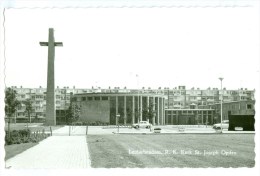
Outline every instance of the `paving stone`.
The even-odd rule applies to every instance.
[[[90,162],[88,149],[84,128],[82,127],[75,127],[74,133],[78,135],[64,136],[54,135],[42,141],[37,145],[25,151],[6,161],[6,167],[13,169],[37,169],[35,168],[44,169],[59,169],[70,168],[76,169],[89,168],[91,164]],[[55,133],[62,134],[62,132],[67,132],[68,127],[64,127],[53,132]]]

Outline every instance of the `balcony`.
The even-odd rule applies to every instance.
[[[35,112],[44,112],[43,108],[39,109],[35,109]]]

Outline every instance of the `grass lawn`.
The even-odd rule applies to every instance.
[[[5,160],[7,160],[11,158],[20,153],[21,153],[26,150],[38,144],[39,143],[23,143],[21,144],[6,145],[5,148]]]
[[[120,135],[87,135],[88,146],[91,158],[91,166],[94,168],[143,168],[147,167],[151,168],[180,167],[204,168],[211,167],[255,167],[255,156],[254,149],[255,145],[254,140],[254,134],[175,134],[145,135],[130,135],[122,134]]]

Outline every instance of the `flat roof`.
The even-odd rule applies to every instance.
[[[161,93],[145,93],[139,92],[141,93],[124,92],[116,92],[118,93],[110,92],[99,92],[95,93],[77,93],[72,96],[115,96],[119,95],[119,96],[123,95],[130,96],[156,96],[165,97],[165,95]]]
[[[195,111],[206,110],[204,111],[209,110],[213,110],[213,111],[216,109],[166,109],[164,110],[173,111]]]

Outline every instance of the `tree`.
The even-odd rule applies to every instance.
[[[155,111],[154,110],[154,104],[152,103],[151,102],[148,108],[148,116],[149,122],[152,122]]]
[[[148,107],[147,109],[146,107],[142,109],[142,116],[144,121],[147,121],[149,119],[148,114],[149,116],[149,112]]]
[[[17,92],[11,88],[7,88],[5,91],[5,114],[7,115],[8,119],[8,138],[10,138],[10,120],[11,116],[15,113],[17,108],[20,104],[20,103],[17,99]]]
[[[79,105],[75,103],[71,103],[66,113],[66,119],[67,119],[69,124],[78,120],[80,116],[80,107]]]
[[[32,123],[31,122],[31,113],[33,108],[32,107],[32,101],[29,99],[25,99],[27,100],[22,103],[26,106],[25,112],[26,110],[28,117],[28,122]]]
[[[153,103],[150,103],[148,107],[143,108],[142,112],[143,120],[147,121],[148,119],[150,123],[152,123],[153,115],[154,117],[154,112],[153,107],[154,107]]]
[[[131,108],[127,108],[127,123],[132,123],[132,113],[133,113]]]
[[[5,112],[8,118],[9,118],[15,113],[17,108],[20,104],[20,103],[17,99],[17,92],[11,88],[7,88],[5,91]]]
[[[140,117],[141,113],[140,112],[140,108],[136,108],[135,111],[135,121],[138,122],[140,121]]]

